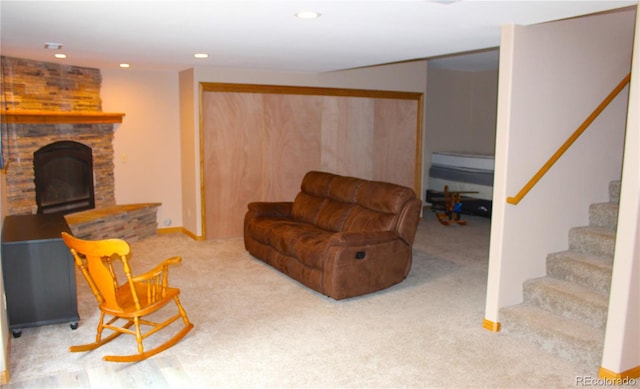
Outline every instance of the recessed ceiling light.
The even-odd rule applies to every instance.
[[[315,11],[300,11],[295,14],[296,17],[303,19],[311,19],[318,18],[321,14]]]
[[[63,59],[67,58],[66,54],[58,53],[54,55],[56,56],[55,57],[59,59]]]
[[[195,56],[194,57],[199,59],[208,58],[208,54],[204,53],[197,53],[193,55]]]
[[[118,67],[123,68],[130,68],[130,65],[126,63],[122,63],[118,65],[120,66]]]

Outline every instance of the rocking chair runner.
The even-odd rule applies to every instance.
[[[133,362],[142,360],[165,350],[174,345],[193,328],[179,299],[180,289],[168,287],[168,275],[169,265],[180,262],[180,256],[167,259],[150,271],[138,276],[132,276],[128,258],[131,249],[125,240],[112,239],[89,241],[76,238],[64,232],[61,236],[73,255],[76,264],[82,272],[98,302],[101,313],[97,329],[96,341],[89,344],[69,347],[70,352],[80,352],[93,350],[107,343],[122,334],[135,335],[139,354],[125,355],[111,355],[103,357],[104,361],[123,362]],[[184,321],[184,327],[168,341],[148,351],[144,351],[143,340],[149,336],[161,330],[180,318]],[[160,323],[142,318],[157,311],[172,301],[177,305],[178,313]],[[127,281],[119,285],[113,262],[118,260],[122,262],[122,267]],[[110,336],[102,337],[103,329],[115,331]],[[144,334],[141,325],[151,326]],[[126,321],[122,326],[115,323],[121,319]],[[114,316],[105,322],[105,315]]]

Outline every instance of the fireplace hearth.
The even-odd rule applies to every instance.
[[[56,213],[69,213],[95,208],[93,177],[93,160],[91,147],[78,142],[65,140],[52,143],[37,150],[34,154],[35,195],[37,207],[37,213],[41,214]]]

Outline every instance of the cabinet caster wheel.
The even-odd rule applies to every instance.
[[[13,330],[11,331],[12,333],[12,337],[15,338],[19,338],[22,334],[22,330]]]
[[[73,322],[69,324],[69,325],[71,329],[72,330],[76,330],[78,327],[78,322]]]

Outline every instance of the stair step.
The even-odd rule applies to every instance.
[[[502,331],[524,339],[539,346],[546,351],[579,364],[583,365],[597,372],[601,363],[604,338],[604,331],[580,323],[549,312],[542,309],[523,304],[502,308],[500,312]]]
[[[501,308],[500,319],[503,332],[525,339],[560,357],[581,364],[595,372],[600,368],[608,310],[608,304],[614,255],[621,184],[619,180],[609,183],[609,203],[592,204],[589,208],[589,226],[570,228],[569,233],[569,250],[547,254],[547,276],[526,281],[523,285],[524,302],[522,304]]]
[[[547,275],[550,277],[570,282],[574,282],[578,285],[599,291],[608,295],[610,290],[612,271],[612,262],[611,258],[607,258],[597,257],[574,251],[563,251],[547,255]]]
[[[615,231],[617,227],[618,214],[619,204],[610,202],[606,203],[601,203],[591,204],[589,210],[589,225],[593,227],[598,227],[610,230]]]
[[[566,318],[571,319],[595,328],[605,329],[608,310],[608,298],[604,293],[585,288],[568,282],[548,277],[527,280],[524,284],[524,302],[529,305],[535,306]]]
[[[615,231],[597,227],[586,226],[588,227],[575,227],[570,229],[569,234],[569,248],[572,250],[587,254],[593,255],[598,257],[613,258],[615,245]]]

